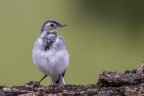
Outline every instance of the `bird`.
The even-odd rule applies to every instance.
[[[66,24],[62,24],[54,20],[46,20],[42,25],[40,30],[40,34],[36,40],[32,51],[32,56],[34,65],[45,75],[39,80],[39,84],[45,77],[50,76],[51,80],[51,85],[57,85],[55,84],[65,85],[64,76],[67,69],[69,65],[69,54],[67,50],[65,42],[62,36],[58,35],[57,33],[60,28],[67,26]]]

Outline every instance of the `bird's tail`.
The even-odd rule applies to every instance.
[[[61,74],[58,76],[51,77],[51,81],[52,85],[61,84],[61,85],[65,85],[64,77],[63,74]]]

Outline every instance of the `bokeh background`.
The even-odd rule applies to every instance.
[[[138,68],[144,60],[144,4],[143,0],[79,0],[0,0],[0,84],[9,86],[16,85],[22,85],[30,81],[37,81],[44,75],[33,65],[32,58],[32,50],[34,43],[36,39],[39,35],[40,26],[45,20],[52,19],[56,20],[64,24],[68,24],[68,27],[59,30],[59,35],[62,35],[65,39],[70,55],[70,65],[66,73],[65,78],[67,84],[95,84],[98,78],[98,74],[104,70],[123,72],[125,70],[129,69]],[[42,84],[47,85],[51,84],[50,83],[49,77],[42,82]]]

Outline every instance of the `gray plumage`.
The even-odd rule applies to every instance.
[[[57,33],[58,29],[65,26],[65,25],[59,23],[53,20],[49,20],[45,22],[44,22],[43,26],[42,24],[40,35],[37,39],[34,45],[33,52],[32,50],[33,61],[36,67],[47,76],[49,76],[51,77],[52,85],[56,84],[60,84],[64,85],[65,84],[64,79],[64,75],[67,68],[69,64],[69,55],[65,45],[64,39],[60,36],[57,35]]]

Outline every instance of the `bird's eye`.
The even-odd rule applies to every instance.
[[[54,27],[54,24],[50,24],[51,27]]]

